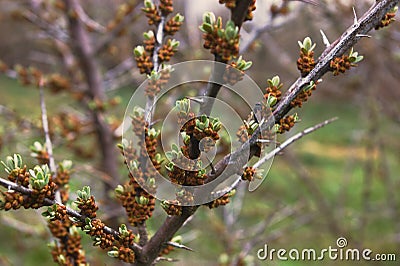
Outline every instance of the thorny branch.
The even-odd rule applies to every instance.
[[[13,182],[0,178],[0,185],[10,190],[16,191],[24,195],[30,195],[34,192],[32,190],[19,185]],[[69,216],[75,218],[84,223],[85,223],[85,221],[86,217],[81,215],[81,214],[73,210],[68,207],[66,207],[66,211]],[[119,237],[119,233],[113,229],[107,226],[104,226],[103,230],[107,233],[113,235],[118,238]],[[55,204],[62,206],[64,206],[62,204],[58,203],[54,200],[51,200],[47,198],[44,198],[44,206],[51,206]],[[138,245],[134,243],[131,247],[135,252],[135,253],[140,254],[142,248]]]
[[[342,55],[378,24],[384,15],[392,8],[398,4],[399,0],[382,0],[375,3],[363,16],[344,32],[340,38],[327,47],[320,57],[315,67],[308,75],[303,78],[298,78],[284,95],[273,113],[273,119],[268,120],[261,124],[259,128],[254,132],[253,136],[236,151],[226,156],[215,166],[216,172],[208,175],[207,182],[214,180],[228,164],[234,164],[238,170],[242,168],[244,164],[238,159],[241,152],[247,148],[251,148],[257,143],[260,130],[271,126],[272,121],[278,121],[286,115],[292,108],[290,104],[302,90],[305,86],[309,85],[311,81],[316,81],[329,71],[329,64],[331,60]],[[196,211],[199,206],[192,206],[188,207],[183,207],[181,216],[169,216],[144,246],[142,247],[136,244],[131,247],[135,252],[137,260],[136,265],[150,265],[156,260],[161,249]],[[74,47],[81,60],[87,80],[88,85],[93,90],[88,93],[93,97],[103,98],[104,94],[99,76],[100,74],[99,69],[95,66],[95,61],[89,58],[93,55],[93,51],[90,47],[87,34],[83,30],[81,21],[69,17],[70,28],[71,34],[77,42]],[[295,141],[321,127],[333,121],[334,120],[328,120],[322,123],[297,134],[273,151],[275,154]],[[32,194],[32,190],[18,185],[0,177],[0,185],[10,190],[14,190],[26,195]],[[244,15],[238,11],[250,4],[250,0],[239,1],[238,7],[232,13],[232,19],[239,28],[244,20]],[[74,210],[67,208],[67,214],[84,222],[84,217]],[[78,2],[75,0],[67,0],[65,1],[69,9],[76,9]],[[104,227],[105,231],[118,237],[119,233],[108,227]],[[44,199],[44,205],[50,206],[58,202],[48,199]],[[157,44],[161,45],[163,37],[159,38],[160,31],[157,29]],[[217,95],[219,88],[215,87],[216,91],[210,91],[206,94]],[[95,117],[95,120],[99,119],[98,123],[103,122],[102,117]],[[100,135],[110,133],[108,132],[99,132],[99,138],[104,137]],[[154,65],[156,70],[158,70],[158,64],[155,60]],[[268,155],[260,160],[268,160]]]
[[[205,94],[208,98],[200,107],[199,113],[209,115],[211,111],[214,101],[212,98],[216,98],[221,87],[221,85],[213,82],[208,82]],[[237,6],[232,10],[231,15],[231,19],[235,24],[240,29],[244,21],[247,12],[247,8],[251,5],[252,0],[244,0],[238,2]],[[220,71],[214,71],[210,80],[219,80],[219,76],[220,77],[224,76],[222,70]],[[214,60],[214,61],[219,63],[223,62],[222,57],[216,54]]]
[[[291,103],[302,90],[303,87],[307,85],[312,81],[316,81],[326,73],[329,69],[329,62],[335,58],[341,56],[352,47],[360,40],[360,36],[366,34],[374,28],[388,11],[393,8],[398,4],[399,0],[383,0],[376,3],[360,18],[358,22],[350,26],[342,35],[342,36],[333,43],[321,55],[314,69],[304,78],[298,78],[288,90],[273,113],[274,121],[278,121],[286,115],[291,109]],[[140,262],[137,265],[146,265],[155,259],[163,243],[167,241],[175,234],[188,218],[194,214],[198,207],[187,207],[183,208],[182,215],[178,216],[168,217],[154,235],[144,247]],[[215,165],[217,175],[209,174],[208,182],[215,179],[222,169],[236,157],[244,150],[257,143],[257,136],[260,130],[260,126],[251,139],[235,152],[227,156]],[[268,121],[261,126],[261,127],[268,128]],[[243,165],[238,164],[236,168],[240,169]]]

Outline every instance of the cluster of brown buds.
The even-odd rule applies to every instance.
[[[111,107],[114,107],[120,103],[121,101],[120,97],[116,97],[109,99],[106,101],[103,100],[99,98],[96,97],[89,101],[88,102],[88,107],[92,110],[96,110],[100,112],[103,112]]]
[[[230,198],[234,196],[236,192],[235,190],[231,190],[231,191],[225,194],[219,198],[216,199],[206,204],[210,209],[215,208],[226,205],[230,202]]]
[[[330,63],[330,68],[333,73],[336,77],[339,73],[343,73],[351,68],[357,66],[357,63],[363,60],[363,56],[359,55],[358,56],[358,52],[354,52],[353,47],[350,51],[349,55],[343,55],[340,57],[334,58]]]
[[[225,28],[223,28],[222,21],[221,17],[216,18],[212,12],[208,12],[203,15],[203,22],[199,29],[204,33],[203,38],[205,41],[203,46],[207,49],[210,49],[211,53],[220,56],[223,62],[227,62],[238,55],[239,51],[239,28],[230,20],[226,23]]]
[[[139,158],[136,151],[133,147],[133,143],[125,140],[119,146],[123,152],[125,161],[130,171],[129,173],[130,181],[123,186],[119,185],[115,190],[116,196],[122,204],[127,214],[129,222],[133,225],[136,226],[142,223],[151,217],[155,206],[155,198],[148,192],[155,192],[156,189],[154,175],[150,169],[159,169],[161,166],[161,156],[156,153],[157,139],[159,132],[146,127],[141,129],[140,136],[145,132],[145,139],[144,143],[140,143],[142,153],[148,152],[150,160],[143,160],[143,158],[147,158],[147,156]],[[143,117],[142,112],[138,112],[135,117]],[[151,162],[154,167],[148,166]],[[135,134],[140,133],[135,131]],[[140,118],[138,121],[141,122]]]
[[[135,226],[141,224],[145,221],[151,217],[154,210],[155,204],[155,198],[142,189],[140,185],[136,181],[132,184],[127,184],[123,186],[119,185],[115,190],[116,196],[122,204],[127,214],[129,223]]]
[[[18,79],[22,85],[32,85],[39,86],[43,76],[43,74],[41,71],[34,67],[25,67],[21,65],[18,64],[14,66],[14,69],[18,76]]]
[[[171,151],[166,152],[166,156],[170,162],[165,165],[171,182],[176,184],[183,185],[193,186],[200,185],[204,184],[205,170],[196,170],[202,167],[200,162],[194,162],[189,160],[188,149],[189,140],[186,137],[184,141],[185,145],[180,148],[175,144],[172,145]],[[184,170],[189,169],[191,170]]]
[[[288,14],[290,12],[289,8],[287,4],[287,1],[285,1],[281,4],[283,5],[278,6],[277,4],[272,4],[270,7],[270,11],[271,15],[273,18],[280,15],[284,16]]]
[[[69,79],[57,73],[53,73],[55,74],[51,74],[45,77],[43,85],[48,88],[54,93],[57,93],[63,91],[68,91],[72,89],[71,84]]]
[[[145,0],[144,3],[144,8],[142,8],[142,10],[145,14],[148,19],[148,23],[149,25],[153,25],[158,23],[161,21],[161,17],[158,11],[156,6],[153,2],[152,0]]]
[[[85,254],[82,248],[81,239],[78,229],[74,226],[68,228],[63,226],[57,219],[57,222],[51,223],[52,224],[49,228],[53,235],[59,239],[59,245],[55,241],[49,245],[54,262],[58,263],[60,265],[86,265],[86,259]],[[60,235],[56,236],[57,233],[62,233],[63,231],[67,234],[62,236]]]
[[[267,81],[268,87],[265,88],[266,93],[264,95],[265,100],[266,98],[267,104],[271,107],[273,107],[276,103],[280,101],[281,99],[282,94],[281,89],[283,85],[284,84],[280,82],[280,78],[279,76],[275,76],[271,79],[268,79]]]
[[[256,173],[256,169],[252,168],[254,167],[247,166],[244,170],[241,178],[243,179],[241,180],[248,181],[252,181],[254,177],[254,176]]]
[[[1,162],[5,168],[5,170],[8,174],[8,180],[9,180],[27,189],[31,189],[31,193],[29,195],[24,195],[19,192],[11,190],[7,191],[0,191],[0,209],[8,210],[13,209],[18,209],[22,206],[27,209],[32,208],[36,209],[45,205],[45,199],[54,200],[57,186],[51,179],[51,175],[49,167],[45,165],[40,166],[38,165],[28,171],[25,165],[22,164],[22,157],[18,154],[14,154],[14,156],[8,156],[5,162]]]
[[[177,51],[180,44],[180,42],[174,39],[168,39],[166,43],[164,44],[163,45],[158,52],[158,55],[160,62],[165,62],[170,60],[170,59],[175,53]]]
[[[135,253],[130,247],[134,244],[135,236],[132,231],[132,230],[127,229],[126,225],[122,224],[119,228],[119,235],[118,242],[114,243],[115,244],[112,249],[113,250],[108,251],[108,255],[112,257],[118,258],[120,260],[129,263],[133,263],[135,260]]]
[[[146,123],[144,117],[144,109],[143,109],[139,107],[135,106],[132,112],[132,115],[130,116],[132,120],[131,124],[133,129],[132,130],[136,136],[140,137],[142,136],[145,129]],[[122,154],[126,156],[126,152],[124,143],[122,143],[123,146],[120,145],[121,151],[123,148],[124,153],[125,154]],[[134,150],[133,148],[132,146],[132,150]]]
[[[161,74],[160,72],[157,72],[153,70],[150,75],[146,76],[148,77],[148,81],[147,85],[145,89],[145,92],[148,97],[153,98],[160,92],[161,88],[160,80]]]
[[[384,17],[376,27],[375,25],[375,30],[376,30],[389,26],[389,24],[395,21],[395,17],[398,10],[398,6],[393,7],[390,11],[386,13]]]
[[[98,246],[103,249],[108,250],[112,248],[115,241],[115,237],[114,235],[109,233],[104,230],[105,225],[104,224],[100,219],[94,219],[86,218],[84,223],[81,223],[80,226],[85,233],[91,236],[92,240],[94,241],[93,245]]]
[[[56,132],[62,136],[65,139],[69,141],[73,141],[74,140],[81,135],[84,130],[85,127],[89,126],[89,122],[84,120],[85,119],[76,114],[69,112],[61,112],[59,113],[54,115],[51,119],[51,123],[52,123],[54,127]]]
[[[195,137],[198,141],[204,138],[210,138],[214,141],[215,141],[219,140],[219,136],[218,131],[221,129],[222,125],[218,118],[210,118],[205,115],[203,115],[198,118],[195,119],[195,126],[193,132],[187,132],[185,133],[189,135],[192,133],[194,138]]]
[[[247,70],[251,67],[252,63],[251,61],[246,61],[242,59],[241,55],[236,61],[232,61],[229,65],[226,66],[226,69],[223,76],[223,79],[225,83],[231,85],[235,85],[235,84],[243,79],[244,73]]]
[[[297,107],[296,106],[301,108],[303,103],[307,101],[310,96],[311,98],[312,93],[316,88],[317,83],[311,81],[310,84],[306,85],[296,98],[291,102],[291,106],[293,107]]]
[[[49,162],[49,155],[47,151],[46,146],[37,141],[35,141],[33,145],[30,146],[31,154],[31,156],[35,158],[38,162],[40,164],[48,164]]]
[[[297,67],[300,72],[302,77],[306,76],[315,66],[314,53],[314,49],[316,45],[315,43],[313,44],[311,39],[310,37],[306,37],[303,41],[303,42],[298,41],[298,43],[300,47],[300,56],[297,61]]]
[[[168,35],[174,35],[180,28],[183,23],[184,19],[184,16],[183,16],[178,13],[173,17],[168,20],[164,28],[165,33]]]
[[[98,246],[103,249],[108,251],[107,254],[111,257],[113,257],[125,262],[129,263],[133,263],[135,260],[135,254],[131,247],[134,244],[135,236],[131,230],[127,229],[126,225],[122,224],[119,228],[118,237],[112,234],[105,230],[105,225],[98,219],[92,219],[86,218],[85,222],[82,226],[83,231],[92,237],[92,239],[94,242],[94,246]]]
[[[252,0],[252,1],[249,6],[248,6],[246,15],[245,20],[252,20],[253,16],[253,12],[256,8],[256,0]],[[236,4],[237,0],[219,0],[220,5],[221,4],[225,4],[225,7],[231,10],[235,9],[236,8]]]
[[[295,124],[296,123],[300,121],[298,116],[297,113],[293,115],[289,115],[281,119],[280,119],[279,123],[275,125],[276,127],[276,132],[280,134],[282,134],[285,132],[289,131]]]
[[[252,0],[252,1],[248,7],[247,12],[245,19],[245,21],[248,20],[252,20],[254,15],[253,16],[253,11],[257,10],[256,9],[256,0]]]
[[[0,60],[0,73],[5,73],[8,69],[9,71],[9,67],[8,66],[4,61]]]
[[[177,200],[173,200],[171,201],[165,201],[161,202],[161,206],[168,215],[173,216],[180,216],[182,213],[182,208],[181,203]]]
[[[249,139],[249,135],[250,136],[255,132],[259,125],[257,121],[255,119],[254,114],[252,111],[251,113],[248,117],[247,120],[243,120],[244,124],[240,126],[236,134],[237,137],[239,142],[244,143]]]
[[[141,74],[150,74],[153,68],[153,62],[150,55],[148,53],[143,46],[136,46],[134,50],[134,56],[138,67]]]
[[[165,16],[173,12],[173,0],[160,0],[159,8],[163,16]]]
[[[221,4],[225,4],[225,7],[229,9],[234,9],[236,6],[236,0],[219,0],[220,5]]]
[[[55,262],[61,265],[73,265],[81,263],[85,264],[86,262],[85,254],[82,248],[81,241],[81,237],[78,231],[76,225],[75,227],[67,214],[66,207],[61,205],[54,204],[54,205],[48,207],[46,211],[41,214],[49,219],[48,223],[48,227],[53,236],[58,239],[58,244],[56,240],[50,244],[51,252],[54,262]]]
[[[143,42],[145,51],[149,53],[149,54],[153,54],[153,53],[155,46],[155,41],[154,31],[150,30],[148,32],[144,32],[143,34],[144,40]]]
[[[90,188],[89,186],[85,186],[82,190],[77,191],[78,196],[76,200],[75,199],[75,203],[80,210],[80,214],[91,219],[96,218],[96,212],[98,209],[98,207],[95,202],[94,196],[90,194]]]

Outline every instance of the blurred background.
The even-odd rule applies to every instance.
[[[239,187],[236,195],[226,207],[211,210],[202,207],[179,232],[185,244],[196,252],[174,251],[168,256],[178,259],[177,265],[223,265],[244,263],[248,265],[304,265],[303,261],[258,261],[256,252],[266,244],[271,248],[314,248],[318,250],[331,246],[335,248],[337,238],[346,237],[349,248],[370,249],[375,253],[395,253],[399,262],[400,238],[400,160],[400,24],[394,21],[388,28],[371,32],[372,38],[363,38],[354,49],[366,57],[358,66],[338,76],[327,73],[309,101],[296,111],[302,120],[288,133],[278,137],[282,141],[305,128],[332,117],[339,117],[338,121],[304,138],[277,156],[263,185],[250,194],[244,186]],[[33,66],[48,74],[57,72],[77,79],[79,84],[79,74],[67,65],[68,50],[63,49],[62,35],[57,42],[40,27],[42,22],[55,22],[55,30],[62,34],[65,20],[57,15],[57,1],[11,1],[1,0],[0,5],[0,67],[11,66],[0,77],[0,157],[3,161],[8,154],[21,153],[29,166],[36,162],[30,156],[29,146],[36,140],[43,141],[40,119],[39,91],[33,86],[24,86],[19,78],[15,78],[14,66],[18,64],[24,67]],[[317,44],[315,51],[316,58],[324,49],[320,29],[332,43],[353,23],[353,7],[358,16],[362,15],[374,1],[319,1],[317,6],[292,2],[279,14],[273,17],[272,6],[281,7],[282,1],[258,0],[253,20],[244,24],[242,31],[241,52],[245,59],[253,61],[253,66],[247,73],[263,89],[267,86],[266,80],[278,74],[286,89],[299,77],[295,62],[299,55],[298,41],[308,36]],[[102,210],[102,199],[107,198],[102,187],[107,182],[115,185],[118,180],[108,181],[98,168],[99,156],[96,139],[88,125],[84,108],[69,92],[46,90],[46,99],[53,137],[56,160],[71,159],[75,162],[75,172],[71,181],[71,192],[90,184]],[[131,94],[146,78],[138,72],[132,56],[132,49],[143,42],[142,33],[150,29],[141,10],[143,2],[131,1],[133,7],[126,25],[116,38],[94,55],[101,68],[104,85],[108,98],[120,97],[121,103],[109,109],[107,121],[116,128],[120,123]],[[53,265],[52,259],[46,244],[52,240],[39,211],[0,212],[0,265]],[[201,33],[198,29],[205,11],[211,11],[224,18],[229,18],[229,11],[216,0],[195,1],[174,0],[175,9],[185,16],[185,23],[174,38],[180,41],[179,51],[172,59],[171,64],[196,59],[213,59],[212,55],[202,47]],[[125,1],[82,0],[85,13],[98,22],[90,32],[93,41],[101,43],[110,31],[106,28],[117,18]],[[89,238],[84,236],[85,250],[92,265],[113,265],[114,261],[104,253],[92,247]],[[154,232],[166,215],[159,207],[149,222],[150,232]],[[110,212],[106,210],[99,217],[117,216],[121,222],[127,221],[121,208]],[[78,137],[60,125],[59,121],[66,121],[71,128],[78,126],[81,130]],[[118,158],[120,181],[128,179],[122,158]],[[353,265],[354,262],[324,260],[325,265]],[[398,265],[398,262],[386,262],[378,265]],[[41,12],[39,17],[32,16],[37,10]],[[322,262],[306,262],[312,266]]]

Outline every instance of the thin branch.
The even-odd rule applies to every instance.
[[[283,150],[287,147],[292,144],[306,135],[311,133],[335,121],[339,118],[335,117],[330,119],[316,125],[308,128],[296,134],[288,139],[272,151],[267,154],[263,157],[258,160],[252,167],[257,168]]]
[[[339,57],[355,45],[360,38],[356,36],[359,34],[366,34],[376,26],[381,20],[385,14],[399,2],[399,0],[383,0],[376,3],[359,19],[359,23],[351,26],[343,33],[341,37],[334,42],[330,47],[327,47],[320,57],[317,64],[313,70],[304,78],[300,77],[294,82],[279,102],[273,114],[273,119],[270,119],[259,126],[250,139],[237,150],[226,156],[215,165],[215,174],[210,173],[207,178],[206,182],[210,182],[216,178],[221,174],[228,164],[232,164],[236,166],[236,169],[232,169],[233,172],[238,170],[243,167],[245,163],[241,161],[242,153],[252,147],[257,143],[260,132],[272,126],[274,121],[278,121],[284,117],[292,108],[291,103],[302,91],[305,86],[309,85],[311,81],[316,81],[329,71],[330,67],[330,61],[337,57]],[[252,149],[250,149],[250,155],[252,155]]]
[[[214,70],[207,85],[205,96],[207,96],[207,99],[200,107],[199,113],[208,115],[210,114],[215,101],[214,100],[217,96],[219,92],[222,85],[211,81],[214,80],[220,80],[224,73],[223,69],[217,67]],[[236,6],[231,12],[231,19],[240,30],[243,23],[247,14],[248,8],[252,2],[252,0],[244,0],[237,2]],[[214,56],[214,61],[219,63],[223,62],[222,57],[216,53]],[[217,68],[220,71],[216,71]]]
[[[49,163],[50,169],[54,174],[57,171],[53,154],[53,151],[52,142],[50,138],[49,128],[48,124],[47,111],[44,96],[43,84],[43,80],[42,78],[39,82],[40,100],[41,112],[41,116],[43,129],[45,136],[45,140],[46,144],[47,152],[49,156]]]
[[[331,60],[342,55],[353,46],[360,39],[356,36],[359,34],[365,34],[374,28],[391,8],[398,4],[399,0],[383,0],[376,3],[359,19],[359,23],[351,26],[340,38],[324,51],[319,60],[317,65],[306,77],[298,79],[290,88],[278,105],[273,114],[275,121],[278,121],[286,115],[292,108],[290,104],[302,90],[304,86],[310,84],[311,81],[316,81],[329,71],[329,64]],[[198,207],[191,207],[183,208],[182,215],[178,216],[168,217],[147,244],[143,248],[142,266],[154,261],[163,244],[174,235],[189,217],[194,214]],[[217,173],[221,174],[222,170],[226,168],[231,159],[238,158],[241,152],[257,142],[257,137],[260,132],[260,126],[254,134],[252,138],[239,149],[231,154],[226,156],[215,167]],[[208,181],[215,179],[217,174],[209,175]],[[263,130],[267,128],[270,123],[265,123]],[[238,169],[244,166],[238,164]]]
[[[33,192],[33,190],[26,188],[8,180],[1,178],[0,179],[0,186],[2,186],[10,190],[13,190],[18,192],[24,195],[30,196]],[[81,214],[73,210],[68,207],[66,207],[66,211],[69,216],[75,218],[84,223],[85,223],[85,221],[86,217],[81,215]],[[111,234],[117,238],[119,238],[119,233],[115,230],[105,225],[103,229],[107,234]],[[51,206],[55,204],[56,204],[60,206],[65,206],[62,204],[58,203],[54,200],[51,200],[47,198],[44,198],[43,202],[43,206]],[[136,254],[140,254],[140,253],[143,249],[138,245],[135,242],[131,247],[135,252]]]
[[[80,20],[87,26],[101,33],[106,33],[106,28],[102,25],[88,16],[88,15],[83,9],[81,5],[79,5],[75,11],[76,11],[78,15]]]
[[[155,41],[153,53],[152,57],[153,65],[153,70],[156,72],[160,71],[160,64],[159,60],[158,53],[161,48],[164,41],[164,29],[166,21],[166,17],[167,16],[163,15],[161,17],[161,21],[158,23],[157,28],[155,34]],[[150,125],[153,119],[154,113],[154,107],[153,109],[154,101],[154,97],[148,96],[147,96],[145,108],[145,118],[146,122]]]
[[[192,251],[193,253],[193,249],[182,244],[181,244],[174,242],[169,241],[169,242],[166,243],[166,244],[175,248],[181,249],[189,251]]]
[[[70,37],[67,33],[60,28],[57,28],[55,25],[48,22],[44,20],[38,15],[28,10],[25,10],[22,15],[28,21],[35,25],[51,38],[57,39],[64,42],[69,41]]]

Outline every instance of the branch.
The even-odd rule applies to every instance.
[[[236,7],[232,10],[231,15],[231,19],[235,24],[240,29],[244,21],[247,14],[248,8],[252,2],[252,0],[242,0],[240,1],[236,1]]]
[[[41,78],[39,82],[40,101],[41,111],[42,124],[45,137],[46,147],[47,152],[49,157],[49,166],[51,171],[55,176],[57,171],[55,162],[53,154],[53,150],[52,143],[50,136],[49,129],[46,106],[44,96],[43,82],[43,78]],[[59,191],[57,190],[55,195],[56,201],[57,203],[61,203],[61,196]]]
[[[8,189],[9,190],[13,190],[18,192],[24,195],[31,196],[34,191],[30,189],[26,188],[15,183],[2,178],[0,178],[0,186],[2,186]],[[85,222],[86,217],[81,215],[81,214],[73,210],[68,207],[66,207],[66,211],[69,216],[77,219],[81,222],[85,223],[86,221]],[[103,229],[107,234],[111,234],[117,238],[119,238],[119,233],[115,230],[105,225]],[[51,200],[47,198],[44,198],[43,202],[43,206],[51,206],[55,204],[56,204],[60,206],[65,206],[62,204],[58,203],[54,200]],[[140,246],[135,243],[130,247],[135,251],[136,254],[140,254],[142,250]]]
[[[214,98],[216,98],[222,85],[217,83],[211,82],[213,80],[220,80],[224,73],[224,70],[217,67],[214,69],[219,69],[219,71],[214,70],[211,77],[209,82],[208,82],[205,95],[208,97],[200,107],[199,113],[208,115],[211,113],[212,107],[214,104]],[[245,18],[248,11],[248,8],[252,2],[252,0],[243,0],[238,2],[236,6],[231,12],[231,19],[240,30]],[[222,63],[223,61],[221,56],[215,53],[214,57],[214,61],[217,62]]]
[[[361,35],[364,35],[374,28],[381,20],[386,13],[392,8],[398,4],[399,0],[382,0],[382,1],[374,4],[360,19],[357,23],[352,25],[343,33],[341,37],[334,42],[331,46],[327,47],[318,60],[318,62],[314,69],[304,78],[299,77],[291,86],[277,106],[272,117],[260,125],[249,140],[245,143],[237,150],[226,156],[219,162],[215,166],[215,174],[210,174],[206,182],[210,182],[219,176],[224,170],[229,163],[235,165],[236,169],[231,168],[233,171],[241,169],[244,165],[244,163],[239,161],[243,152],[257,144],[259,133],[264,130],[273,125],[274,121],[278,121],[286,115],[292,108],[291,103],[303,89],[303,87],[309,85],[311,81],[317,82],[316,81],[329,71],[330,61],[342,55],[352,47],[362,38]],[[250,155],[252,155],[254,149],[250,149]]]
[[[89,100],[105,100],[106,98],[100,67],[94,55],[93,43],[83,25],[81,20],[73,16],[68,15],[68,26],[71,33],[72,41],[72,48],[76,54],[76,57],[80,60],[82,72],[84,73],[87,85],[87,96],[89,96]],[[102,113],[97,110],[91,110],[91,115],[95,125],[96,133],[101,151],[101,163],[102,169],[110,176],[114,178],[118,178],[118,171],[116,161],[115,148],[113,139],[113,135]],[[81,8],[78,0],[65,0],[66,6],[69,14],[73,11]]]
[[[45,33],[48,37],[60,40],[60,41],[65,42],[69,40],[70,36],[65,32],[63,30],[48,22],[43,19],[38,15],[28,10],[25,10],[22,14],[24,18],[30,22],[35,25]]]
[[[377,25],[388,11],[399,3],[399,0],[383,0],[376,3],[360,18],[358,22],[350,26],[342,35],[342,36],[329,46],[325,50],[320,57],[315,67],[306,77],[297,79],[282,98],[273,114],[276,122],[278,121],[286,115],[291,110],[290,102],[294,100],[301,91],[304,86],[310,84],[311,80],[315,82],[329,71],[330,61],[337,57],[339,57],[352,48],[362,37],[362,35],[366,35],[370,31]]]
[[[264,163],[269,160],[284,149],[306,135],[311,133],[335,121],[339,118],[335,117],[330,119],[316,125],[308,128],[296,134],[288,139],[272,151],[261,158],[253,165],[254,169],[259,167]]]
[[[43,129],[45,136],[45,140],[46,144],[47,152],[49,156],[49,165],[51,172],[56,173],[56,167],[53,152],[52,142],[50,138],[49,128],[47,115],[47,111],[45,102],[44,97],[43,83],[43,79],[42,78],[39,82],[40,101],[41,111],[41,116]]]
[[[310,84],[311,81],[316,81],[326,73],[329,69],[329,64],[331,60],[342,55],[353,46],[362,37],[358,37],[362,34],[366,34],[378,24],[385,14],[399,2],[399,0],[383,0],[374,4],[357,23],[351,26],[338,40],[325,50],[319,59],[315,68],[304,78],[299,78],[290,88],[278,105],[273,114],[275,121],[278,121],[286,115],[291,109],[290,104],[302,90],[304,86]],[[144,265],[155,260],[163,244],[171,238],[191,215],[197,210],[198,206],[183,208],[183,213],[179,216],[168,217],[156,233],[143,248],[143,257],[141,263]],[[227,165],[232,158],[238,158],[240,153],[247,148],[257,143],[257,137],[260,132],[261,125],[252,136],[253,137],[238,150],[227,156],[216,165],[216,173],[220,173]],[[218,176],[209,174],[208,182],[216,178]],[[262,125],[266,129],[271,122]],[[239,170],[244,165],[238,165]],[[249,2],[248,0],[239,3]]]

